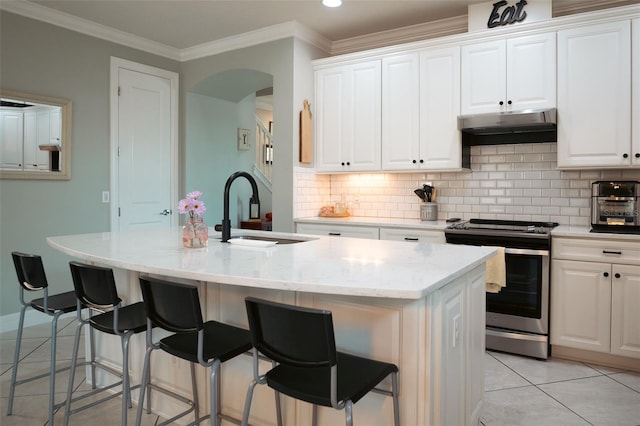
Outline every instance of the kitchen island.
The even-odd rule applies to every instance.
[[[208,248],[190,249],[182,247],[181,228],[118,232],[51,237],[46,240],[50,246],[85,262],[114,268],[119,291],[128,304],[140,300],[138,276],[149,275],[199,286],[204,320],[216,320],[247,328],[244,298],[249,295],[287,303],[331,310],[334,317],[337,345],[340,350],[395,363],[399,366],[401,421],[404,425],[449,425],[478,424],[484,389],[484,355],[485,307],[484,281],[485,263],[495,252],[494,248],[309,236],[255,231],[233,231],[237,234],[304,240],[298,243],[259,247],[221,243],[217,233],[212,233]],[[252,377],[251,357],[241,356],[222,364],[222,412],[237,418],[241,417],[246,389]],[[190,395],[189,366],[159,354],[152,359],[153,380],[185,395]],[[354,406],[355,423],[362,425],[384,425],[392,423],[392,400],[372,392]],[[257,425],[274,424],[276,418],[272,391],[263,385],[256,389],[250,422]],[[283,398],[285,424],[305,425],[311,423],[311,405]],[[119,342],[108,335],[98,342],[97,349],[102,360],[120,365]],[[133,382],[139,382],[144,352],[144,335],[131,341],[131,369]],[[154,392],[152,399],[152,410],[166,419],[183,408],[177,403]],[[344,424],[344,413],[326,408],[319,408],[320,425]],[[207,374],[202,368],[198,384],[201,402],[206,405],[208,390]],[[109,380],[104,377],[98,377],[99,385]]]

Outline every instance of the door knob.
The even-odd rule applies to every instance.
[[[160,214],[166,216],[172,214],[172,211],[168,209],[164,209]]]

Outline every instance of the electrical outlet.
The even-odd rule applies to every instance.
[[[109,203],[110,201],[110,195],[109,191],[103,191],[102,194],[102,203]]]

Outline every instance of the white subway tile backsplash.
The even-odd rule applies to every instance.
[[[437,200],[440,218],[457,217],[468,219],[476,217],[521,220],[555,221],[561,224],[587,226],[590,222],[590,208],[591,182],[598,180],[640,180],[640,170],[560,170],[556,168],[557,148],[555,143],[478,146],[471,148],[471,172],[341,174],[337,175],[318,175],[312,169],[299,167],[295,168],[294,217],[316,216],[321,206],[328,203],[340,201],[344,193],[346,201],[350,203],[352,214],[357,216],[391,218],[419,218],[420,200],[412,191],[430,181],[438,191]]]

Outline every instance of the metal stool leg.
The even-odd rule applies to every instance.
[[[122,426],[127,426],[127,412],[128,408],[132,406],[131,403],[130,389],[129,376],[129,355],[128,357],[129,351],[128,349],[129,345],[129,339],[133,333],[127,333],[121,337],[123,362],[122,381]]]
[[[49,395],[49,413],[48,417],[49,425],[54,425],[53,420],[55,405],[55,386],[56,364],[57,336],[57,323],[62,311],[61,311],[54,314],[51,326],[51,342],[50,365]],[[74,354],[74,359],[78,355]]]
[[[392,374],[391,378],[392,378],[393,403],[394,411],[394,426],[400,426],[400,414],[399,401],[398,378],[398,372]]]
[[[80,339],[81,334],[84,323],[80,321],[77,327],[74,340],[74,346],[71,365],[69,381],[67,389],[67,393],[66,397],[65,406],[64,425],[67,426],[68,425],[71,407],[71,403],[75,373],[77,365],[77,354],[79,349]],[[95,387],[95,373],[93,379],[93,387]],[[92,352],[92,358],[93,356],[93,350]]]
[[[218,376],[220,372],[220,364],[221,364],[219,359],[215,359],[211,366],[210,385],[211,388],[210,393],[210,401],[211,413],[210,422],[211,426],[220,426],[220,415],[219,411],[220,409],[218,401],[219,401],[219,385]]]
[[[352,426],[353,424],[352,407],[353,409],[352,400],[351,402],[350,400],[346,402],[344,409],[345,410],[346,424],[348,426]]]
[[[194,408],[195,420],[195,424],[198,425],[200,424],[199,405],[199,400],[197,388],[195,369],[195,363],[190,363],[191,376],[192,386],[192,391]]]
[[[12,415],[12,410],[15,391],[17,377],[17,373],[18,367],[21,344],[23,329],[25,313],[27,305],[23,305],[20,311],[20,316],[15,348],[12,373],[7,412],[7,416]]]
[[[137,411],[136,418],[136,425],[141,425],[143,407],[144,403],[145,394],[145,390],[149,387],[150,379],[150,358],[153,348],[151,346],[147,347],[144,361],[143,370],[141,381],[140,393]],[[148,401],[148,406],[150,409],[150,404]]]

